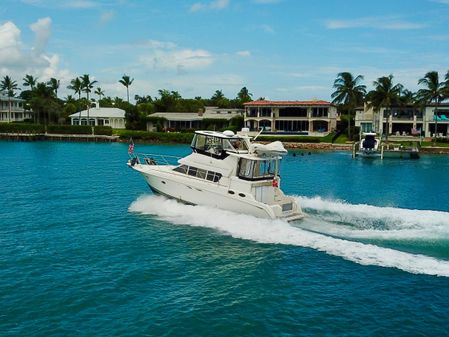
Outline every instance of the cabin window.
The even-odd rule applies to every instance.
[[[186,165],[181,165],[173,169],[174,171],[179,172],[185,174],[186,174],[188,170],[188,166]]]
[[[188,175],[192,176],[196,176],[197,172],[197,168],[195,167],[189,167],[188,174]]]
[[[201,169],[197,169],[196,176],[197,177],[203,179],[205,179],[206,175],[206,172],[208,171]]]
[[[259,160],[255,161],[255,160],[246,159],[242,158],[240,162],[238,174],[239,178],[250,180],[256,180],[271,179],[274,177],[276,169],[276,159],[263,160]]]
[[[202,169],[194,167],[190,167],[186,165],[181,165],[177,167],[172,170],[178,172],[185,174],[196,177],[202,179],[206,179],[213,182],[217,182],[221,179],[222,175],[222,174],[215,172]]]
[[[210,181],[217,182],[221,179],[222,175],[222,174],[211,171],[208,171],[207,174],[206,179]]]

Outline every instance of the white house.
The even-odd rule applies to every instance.
[[[4,95],[0,95],[0,122],[10,122],[8,121],[14,122],[23,121],[26,119],[32,119],[32,111],[28,110],[25,110],[24,104],[25,100],[19,98],[13,97],[10,98]],[[11,101],[11,116],[9,116],[9,101]]]
[[[113,107],[112,108],[106,107],[100,107],[98,101],[95,107],[90,108],[70,115],[71,121],[71,125],[81,125],[104,126],[109,126],[113,128],[121,129],[125,129],[125,111],[121,109]]]
[[[202,108],[199,112],[157,112],[148,116],[151,117],[155,117],[164,118],[162,127],[167,130],[197,129],[202,127],[202,121],[209,119],[228,121],[235,116],[242,116],[244,111],[243,109],[239,109],[231,108],[229,109],[210,106],[206,106],[203,112]],[[157,131],[157,126],[154,121],[147,121],[147,131]]]

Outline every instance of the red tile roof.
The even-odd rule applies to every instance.
[[[244,106],[324,106],[322,105],[330,106],[333,104],[329,102],[322,100],[297,101],[280,101],[260,100],[244,103]]]

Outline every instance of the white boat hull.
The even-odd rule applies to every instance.
[[[279,218],[289,221],[297,220],[305,217],[292,197],[283,196],[282,204],[273,204],[269,205],[262,202],[257,201],[252,194],[234,191],[231,195],[228,186],[223,186],[218,183],[194,178],[188,176],[176,175],[171,172],[172,167],[154,165],[152,166],[136,164],[132,167],[142,174],[153,192],[171,198],[173,198],[181,202],[194,205],[203,205],[245,214],[249,214],[257,217],[273,219]]]

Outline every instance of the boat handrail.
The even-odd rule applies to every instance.
[[[142,164],[153,165],[178,165],[178,160],[182,158],[182,157],[170,155],[161,154],[147,153],[134,153],[129,157],[132,159],[137,158],[138,162]]]

